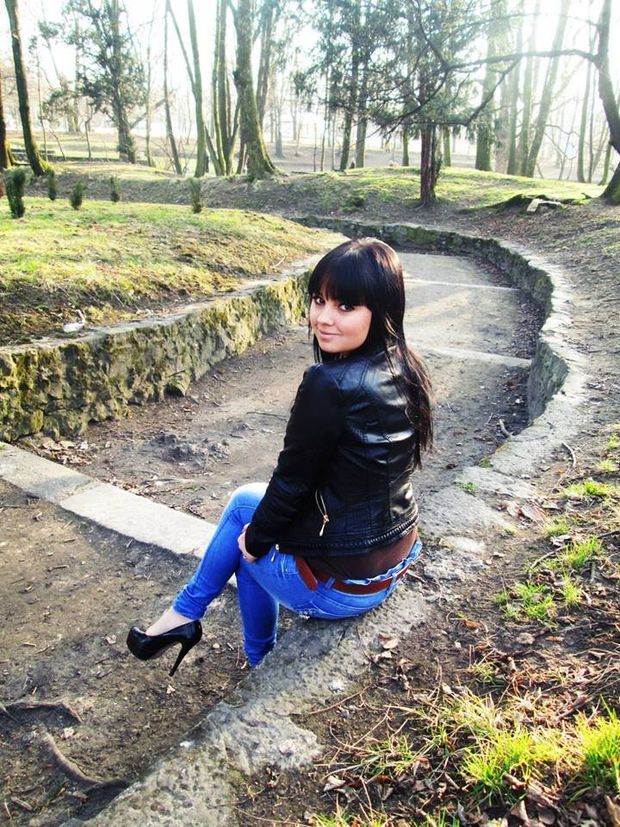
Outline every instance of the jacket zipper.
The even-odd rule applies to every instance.
[[[327,511],[322,494],[320,493],[319,489],[316,489],[315,494],[315,500],[319,511],[322,517],[323,522],[319,532],[319,537],[323,536],[326,526],[329,521],[329,517]]]

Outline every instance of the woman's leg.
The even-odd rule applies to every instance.
[[[177,595],[172,606],[159,620],[169,623],[168,629],[188,621],[202,618],[208,606],[223,590],[232,575],[236,574],[246,653],[251,665],[256,665],[273,646],[276,639],[278,612],[278,603],[245,571],[250,565],[243,560],[237,542],[245,524],[250,522],[266,488],[265,483],[252,483],[239,488],[232,494],[196,572],[190,581]]]

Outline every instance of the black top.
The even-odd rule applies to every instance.
[[[282,551],[309,557],[322,557],[363,554],[371,549],[385,546],[407,534],[417,522],[417,509],[411,486],[415,429],[406,412],[407,403],[396,353],[393,348],[388,355],[381,350],[371,353],[357,352],[345,358],[313,365],[305,373],[297,393],[285,435],[284,445],[266,492],[246,533],[246,549],[254,556],[262,556],[276,543]]]

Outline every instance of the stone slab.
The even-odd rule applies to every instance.
[[[180,512],[109,484],[99,482],[86,475],[12,446],[0,442],[0,477],[30,494],[55,503],[65,510],[129,538],[178,554],[193,554],[201,556],[207,543],[215,530],[215,526],[197,517]]]

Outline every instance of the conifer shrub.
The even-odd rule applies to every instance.
[[[70,203],[73,209],[78,210],[80,209],[82,205],[85,188],[84,182],[80,178],[74,185],[72,189],[69,197]]]
[[[190,181],[190,192],[192,212],[196,213],[201,212],[203,206],[202,201],[201,181],[193,177]]]
[[[26,171],[23,167],[18,167],[9,171],[6,175],[6,192],[11,213],[14,218],[21,218],[25,213],[24,195],[26,179]]]
[[[121,197],[120,182],[117,176],[111,176],[109,181],[110,185],[110,198],[113,203],[119,202]]]
[[[48,196],[50,200],[55,201],[57,196],[57,186],[55,170],[50,167],[46,174]]]

